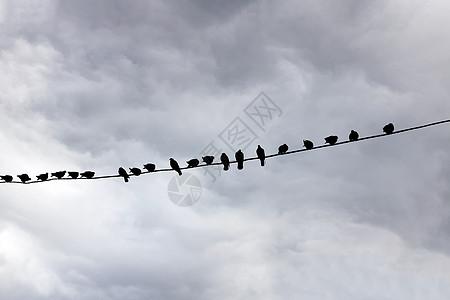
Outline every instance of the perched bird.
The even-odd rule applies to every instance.
[[[156,167],[156,165],[152,163],[148,163],[143,165],[145,169],[149,172],[154,172]]]
[[[60,171],[52,173],[51,174],[52,176],[58,178],[56,179],[61,179],[66,173],[66,171]]]
[[[41,174],[37,176],[36,176],[38,180],[45,181],[48,179],[48,173],[43,173],[45,174]]]
[[[243,153],[240,148],[235,154],[235,157],[238,164],[237,168],[239,169],[237,170],[242,170],[243,168],[244,157],[244,153]]]
[[[193,159],[192,159],[188,161],[187,160],[188,168],[197,167],[199,164],[199,160],[195,158]]]
[[[351,141],[355,141],[359,139],[359,135],[358,132],[357,132],[353,130],[352,129],[349,135],[349,140]]]
[[[259,144],[256,151],[257,156],[260,160],[261,164],[261,166],[264,166],[265,164],[265,151]]]
[[[129,168],[130,171],[133,175],[138,176],[142,173],[141,169],[140,169],[136,167],[132,167],[134,168]]]
[[[26,182],[31,180],[31,178],[26,174],[20,174],[22,175],[17,175],[18,177],[22,182],[22,183],[26,183]]]
[[[0,176],[0,178],[6,182],[12,182],[13,178],[13,176],[9,175],[2,175],[4,176]]]
[[[179,175],[180,177],[182,174],[182,172],[177,161],[175,159],[171,158],[170,159],[170,165],[172,169],[176,171]]]
[[[202,161],[204,162],[208,165],[212,164],[214,159],[214,156],[204,156],[203,158],[202,156]]]
[[[129,176],[125,169],[122,167],[121,166],[118,170],[119,175],[123,177],[125,182],[128,182],[129,180]]]
[[[336,143],[338,139],[338,136],[333,136],[333,135],[331,136],[327,136],[329,137],[324,138],[326,143],[329,143],[331,145],[337,144]]]
[[[229,170],[230,163],[229,158],[226,153],[222,153],[220,158],[221,160],[221,162],[224,166],[223,170],[225,171]]]
[[[79,174],[79,172],[71,171],[69,171],[68,174],[68,176],[72,178],[73,179],[74,179],[78,178]]]
[[[314,148],[314,145],[312,141],[308,140],[303,140],[303,144],[306,149],[309,150]]]
[[[285,154],[288,150],[289,148],[287,144],[282,144],[284,145],[279,146],[278,150],[278,154]]]
[[[394,125],[391,123],[388,124],[383,127],[383,132],[385,132],[387,134],[392,134],[394,131]]]
[[[94,171],[87,171],[80,173],[81,177],[84,177],[90,179],[94,177],[95,173]]]

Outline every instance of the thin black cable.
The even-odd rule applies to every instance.
[[[423,128],[437,125],[450,122],[450,119],[435,122],[413,127],[408,128],[395,131],[389,135],[384,133],[360,138],[355,141],[349,141],[349,140],[338,142],[332,145],[326,144],[314,147],[310,149],[303,148],[289,151],[283,154],[274,153],[270,155],[266,155],[266,159],[269,158],[307,151],[336,146],[344,144],[351,143],[382,137],[398,134]],[[44,181],[37,181],[39,180],[29,181],[24,183],[20,181],[14,181],[8,182],[4,181],[0,183],[15,183],[24,184],[41,183],[49,181],[59,180],[92,180],[96,179],[119,178],[123,177],[117,174],[113,175],[95,176],[91,178],[63,178],[59,179],[55,178],[50,178]],[[218,165],[222,165],[222,163],[220,162],[209,164],[200,164],[195,167],[180,167],[181,170],[192,169]],[[141,175],[145,174],[161,172],[167,172],[169,171],[174,172],[174,170],[170,168],[166,168],[164,169],[158,169],[151,172],[149,171],[142,171]],[[259,157],[251,157],[249,158],[245,158],[244,161],[259,160]],[[230,162],[230,164],[238,163],[235,160]],[[128,174],[131,176],[138,176],[140,175]]]

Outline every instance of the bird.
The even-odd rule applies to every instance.
[[[324,138],[326,143],[329,143],[331,145],[337,144],[336,143],[338,139],[338,136],[333,136],[333,135],[331,136],[327,136],[329,137]]]
[[[303,144],[306,149],[309,150],[314,148],[314,145],[312,141],[308,140],[303,140]]]
[[[387,134],[392,134],[394,131],[394,125],[391,123],[388,124],[383,127],[383,132],[385,132]]]
[[[148,163],[143,165],[145,169],[149,172],[154,172],[156,167],[156,165],[152,163]]]
[[[284,145],[279,146],[278,150],[278,154],[285,154],[288,150],[289,148],[287,144],[282,144]]]
[[[26,174],[20,174],[22,175],[17,175],[22,182],[22,183],[26,183],[26,182],[31,180],[31,178]]]
[[[359,139],[359,135],[358,132],[357,132],[353,130],[352,129],[349,135],[349,140],[351,141],[355,141]]]
[[[190,168],[197,167],[199,164],[199,160],[195,158],[192,159],[188,161],[187,160],[188,168]]]
[[[68,176],[72,178],[73,179],[74,179],[78,178],[79,174],[79,172],[73,171],[69,171],[68,174]]]
[[[94,177],[95,173],[94,171],[86,171],[81,173],[80,172],[81,177],[86,177],[84,178],[90,179]]]
[[[138,176],[142,173],[141,169],[140,169],[136,167],[132,167],[134,168],[129,168],[130,171],[133,175]]]
[[[61,179],[66,173],[66,171],[60,171],[52,173],[51,174],[52,176],[58,178],[56,179]]]
[[[235,154],[235,157],[238,164],[237,168],[239,169],[237,170],[242,170],[243,168],[244,157],[244,153],[243,153],[240,148]]]
[[[257,156],[260,160],[261,166],[264,166],[265,164],[265,151],[259,144],[256,151]]]
[[[179,175],[180,177],[182,174],[182,172],[177,161],[175,159],[171,158],[170,159],[170,165],[172,169],[176,171]]]
[[[230,163],[229,158],[226,153],[222,153],[220,158],[221,160],[221,162],[224,166],[223,170],[225,171],[229,170],[229,167]]]
[[[6,182],[12,182],[13,178],[13,176],[9,175],[4,175],[0,176],[0,178]]]
[[[43,173],[45,174],[41,174],[37,176],[36,176],[38,180],[45,181],[48,179],[48,173]]]
[[[203,158],[202,156],[202,161],[204,162],[208,165],[212,164],[214,159],[214,156],[204,156]]]
[[[121,166],[118,170],[119,175],[123,177],[125,182],[128,182],[129,180],[129,176],[125,169],[122,167]]]

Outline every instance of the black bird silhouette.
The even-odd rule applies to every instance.
[[[26,183],[26,182],[31,180],[31,178],[26,174],[20,174],[22,175],[17,175],[18,177],[22,182],[22,183]]]
[[[129,180],[129,176],[125,169],[122,167],[121,166],[118,170],[119,175],[123,177],[125,182],[128,182]]]
[[[314,145],[312,141],[308,140],[303,140],[303,144],[306,149],[309,150],[314,148]]]
[[[0,176],[0,178],[6,182],[12,182],[13,178],[13,176],[9,175],[2,175],[4,176]]]
[[[132,167],[134,168],[129,168],[130,171],[133,175],[138,176],[142,173],[141,169],[140,169],[136,167]]]
[[[385,132],[387,134],[392,134],[394,131],[394,125],[391,123],[388,124],[383,127],[383,132]]]
[[[149,172],[154,172],[156,167],[156,165],[152,163],[146,163],[148,164],[144,164],[144,168]]]
[[[90,179],[94,177],[95,173],[94,171],[87,171],[80,173],[81,177],[84,177]]]
[[[52,176],[58,178],[56,179],[61,179],[66,173],[66,171],[60,171],[52,173],[51,174]]]
[[[238,164],[237,168],[239,169],[237,170],[242,170],[243,168],[244,157],[244,153],[243,153],[240,148],[235,154],[235,157]]]
[[[359,139],[359,135],[358,132],[357,132],[353,130],[352,129],[349,135],[349,140],[351,141],[355,141]]]
[[[79,174],[79,172],[71,171],[69,171],[68,174],[68,176],[72,178],[73,179],[74,179],[78,178]]]
[[[329,137],[324,138],[326,143],[329,143],[331,145],[337,144],[336,143],[338,139],[338,136],[333,136],[333,135],[331,136],[327,136]]]
[[[203,158],[202,156],[202,161],[204,162],[208,165],[212,164],[214,159],[214,156],[204,156]]]
[[[170,159],[170,165],[172,169],[176,171],[179,175],[180,177],[182,174],[182,172],[177,161],[175,159],[171,158]]]
[[[261,166],[264,166],[265,164],[265,151],[259,144],[256,151],[257,156],[260,160]]]
[[[197,167],[199,164],[199,160],[195,158],[193,159],[192,159],[188,161],[187,160],[188,168],[190,168]]]
[[[282,144],[284,145],[279,146],[278,150],[278,154],[285,154],[288,150],[289,148],[287,144]]]
[[[48,173],[43,173],[45,174],[41,174],[37,176],[36,176],[38,180],[45,181],[48,179]]]
[[[230,163],[229,158],[226,153],[222,153],[220,158],[221,160],[221,162],[224,166],[223,170],[225,171],[229,170],[229,167]]]

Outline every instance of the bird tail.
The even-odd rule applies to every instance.
[[[237,166],[238,170],[242,170],[243,168],[243,161],[239,161],[238,164],[238,168]]]
[[[265,164],[265,159],[261,159],[261,166],[263,167]]]
[[[180,177],[182,175],[182,171],[181,170],[177,170],[177,171]]]
[[[225,171],[229,170],[229,164],[224,164],[224,166],[223,170]]]
[[[125,176],[124,177],[124,181],[127,182],[129,181],[129,178]]]

